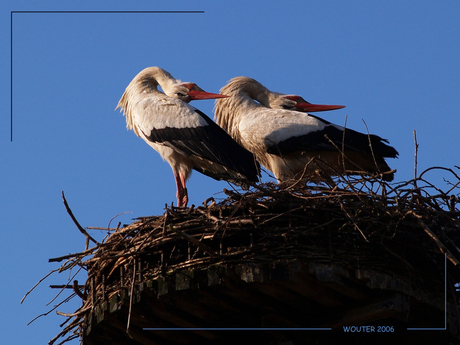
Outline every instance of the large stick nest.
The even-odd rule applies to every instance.
[[[459,199],[455,192],[460,180],[453,170],[441,168],[431,168],[414,180],[394,185],[372,179],[340,178],[335,186],[308,186],[304,189],[284,190],[273,184],[260,185],[243,194],[233,191],[224,190],[226,198],[218,202],[212,198],[205,201],[202,206],[183,209],[168,207],[163,215],[138,218],[131,224],[109,230],[109,235],[100,243],[83,252],[49,260],[65,261],[59,272],[78,268],[88,271],[85,285],[71,284],[72,278],[60,288],[71,288],[82,300],[82,305],[75,313],[66,314],[68,321],[62,332],[49,343],[53,344],[61,336],[65,341],[85,335],[91,322],[90,315],[105,302],[125,289],[132,297],[135,287],[142,283],[160,280],[182,270],[204,269],[213,265],[233,267],[244,264],[272,265],[278,262],[318,263],[325,265],[339,265],[345,269],[360,269],[376,271],[404,282],[404,291],[420,298],[430,299],[443,290],[445,257],[448,262],[450,282],[460,282],[460,228],[458,203]],[[432,169],[444,169],[457,181],[447,182],[448,191],[441,191],[423,178]],[[96,242],[80,227],[89,240]]]

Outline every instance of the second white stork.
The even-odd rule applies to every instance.
[[[166,71],[158,67],[149,67],[137,74],[127,87],[118,104],[117,108],[121,108],[126,116],[127,128],[132,130],[156,151],[171,165],[176,182],[178,207],[185,207],[188,202],[188,195],[186,187],[186,182],[193,169],[213,178],[219,180],[223,179],[239,183],[246,181],[258,182],[258,168],[254,156],[235,142],[230,136],[207,116],[187,103],[195,99],[211,99],[225,96],[205,92],[193,83],[184,83],[174,78]],[[158,90],[159,85],[165,93]]]
[[[273,98],[282,99],[282,94],[272,92],[254,79],[246,77],[235,77],[220,92],[230,97],[216,100],[215,111],[216,122],[230,134],[236,141],[255,155],[259,163],[273,173],[279,183],[290,181],[315,181],[328,179],[324,177],[345,174],[380,174],[383,180],[392,181],[394,174],[386,163],[385,158],[395,158],[398,154],[394,148],[388,145],[386,140],[374,135],[365,134],[333,124],[318,117],[302,112],[285,109],[273,103]],[[313,105],[326,111],[328,107],[336,109],[343,106],[323,106]],[[268,106],[275,107],[279,109],[268,108]]]

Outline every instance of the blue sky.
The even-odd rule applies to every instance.
[[[110,1],[40,1],[6,1],[0,3],[1,51],[0,87],[4,111],[0,119],[0,212],[2,223],[0,295],[4,312],[0,313],[1,342],[11,344],[45,344],[60,331],[59,325],[65,319],[52,313],[27,326],[30,320],[49,309],[46,305],[58,291],[48,289],[49,284],[64,284],[68,275],[52,276],[39,286],[21,305],[19,301],[37,281],[59,264],[49,264],[47,259],[84,250],[85,241],[67,214],[61,200],[61,191],[65,192],[69,204],[82,226],[106,227],[115,215],[126,212],[111,223],[130,223],[133,217],[163,214],[164,205],[175,201],[175,184],[169,165],[155,152],[131,131],[127,131],[124,117],[115,108],[126,86],[139,71],[148,66],[160,66],[179,79],[196,83],[208,92],[217,92],[230,78],[242,75],[254,78],[274,91],[297,94],[314,103],[347,105],[345,109],[319,115],[334,123],[365,132],[364,119],[370,132],[388,139],[401,155],[398,160],[389,160],[390,166],[398,170],[395,181],[409,180],[414,174],[414,129],[419,143],[418,171],[434,166],[452,168],[460,163],[458,144],[460,75],[460,3],[456,1],[272,1]],[[229,185],[194,173],[188,183],[190,204],[200,205],[208,196],[223,197],[221,190]],[[13,18],[13,87],[10,82],[10,11],[83,11],[205,11],[197,14],[76,14],[14,13]],[[212,117],[213,100],[193,102],[195,106]],[[433,172],[427,178],[442,187],[448,174]],[[76,300],[57,309],[69,313],[79,306]],[[13,93],[13,138],[11,142],[10,101],[11,89]],[[91,230],[93,237],[102,238],[106,233]]]

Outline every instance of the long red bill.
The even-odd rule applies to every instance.
[[[209,99],[224,98],[228,97],[228,96],[220,94],[210,93],[203,91],[194,90],[190,90],[188,93],[188,96],[189,94],[191,100],[200,100]]]
[[[297,110],[303,112],[313,112],[326,111],[340,109],[345,107],[346,106],[338,105],[325,105],[313,104],[308,102],[300,96],[296,95],[285,95],[283,97],[296,102],[296,106],[295,104]]]
[[[296,106],[297,110],[303,112],[316,112],[334,110],[343,108],[346,106],[340,105],[323,105],[307,103],[297,103]]]

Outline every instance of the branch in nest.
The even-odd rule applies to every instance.
[[[93,247],[82,252],[73,254],[70,254],[55,258],[51,258],[47,261],[50,262],[59,262],[66,259],[74,259],[78,257],[83,257],[94,252],[99,247]]]
[[[44,277],[37,282],[25,295],[20,302],[22,304],[25,299],[39,284],[53,273],[59,270],[60,269],[55,269],[50,272]]]
[[[92,308],[93,308],[93,306],[89,306],[83,309],[78,310],[77,312],[73,313],[70,314],[57,311],[55,312],[59,315],[67,317],[74,317],[79,316],[84,314]]]
[[[62,190],[62,196],[65,207],[68,213],[75,224],[82,234],[87,238],[87,242],[90,240],[96,244],[97,245],[99,245],[99,243],[87,233],[87,232],[78,222],[74,216],[65,198],[64,193]]]
[[[426,233],[433,239],[438,246],[441,252],[446,254],[447,258],[456,266],[460,264],[460,263],[451,253],[444,245],[428,226],[423,221],[421,216],[417,214],[413,211],[409,211],[406,213],[413,215],[417,220]]]
[[[211,258],[212,257],[216,256],[216,253],[209,247],[203,243],[199,241],[194,237],[187,234],[177,229],[176,229],[172,226],[171,225],[171,230],[173,231],[181,237],[189,241],[197,246],[204,251],[210,254]]]

